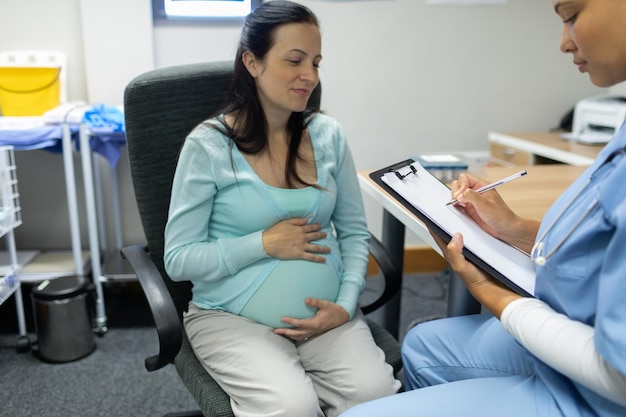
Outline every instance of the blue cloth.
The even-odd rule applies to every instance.
[[[291,217],[272,195],[265,184],[254,172],[243,155],[232,145],[230,140],[206,122],[196,128],[186,140],[180,154],[172,189],[169,217],[165,232],[165,267],[172,280],[191,280],[193,284],[193,303],[204,309],[221,309],[238,315],[246,303],[281,260],[267,256],[263,249],[262,232],[278,222]],[[369,238],[362,199],[356,171],[343,130],[335,120],[320,113],[307,125],[314,152],[319,189],[306,215],[311,222],[321,224],[328,237],[315,242],[332,248],[326,262],[334,266],[341,280],[337,301],[352,317],[356,310],[358,298],[364,287],[368,260]]]
[[[63,134],[62,125],[52,124],[43,125],[26,129],[0,129],[0,145],[6,146],[8,145],[13,146],[14,150],[26,150],[45,149],[54,152],[62,152],[62,142]],[[70,129],[73,140],[77,139],[78,125],[71,124]]]
[[[124,114],[118,107],[112,106],[105,106],[101,104],[93,107],[85,112],[82,123],[89,128],[90,134],[89,146],[92,151],[98,153],[106,159],[112,167],[115,167],[122,153],[121,149],[126,143],[124,118]]]
[[[100,104],[93,107],[85,111],[82,122],[91,129],[102,129],[108,132],[125,132],[124,117],[122,112],[118,107],[112,106],[107,106]]]
[[[106,134],[95,131],[91,135],[89,144],[92,151],[100,155],[106,159],[112,167],[116,166],[122,154],[122,149],[126,143],[126,138],[123,132],[116,134]]]
[[[100,155],[106,159],[111,167],[115,167],[117,164],[122,154],[122,149],[126,143],[126,137],[124,131],[112,131],[107,128],[91,128],[89,131],[89,146],[92,152],[94,152]],[[80,150],[80,142],[76,141],[76,147],[79,152]]]
[[[345,413],[341,417],[452,416],[510,416],[617,417],[626,415],[626,407],[617,405],[564,376],[533,356],[504,331],[498,321],[490,316],[466,316],[435,321],[418,325],[407,334],[402,349],[406,383],[408,392],[359,406]],[[572,319],[594,327],[594,344],[603,359],[622,374],[626,374],[626,189],[626,158],[620,151],[626,147],[626,123],[601,152],[595,161],[554,204],[546,214],[537,237],[545,243],[544,254],[554,251],[543,266],[537,268],[535,296]]]
[[[106,159],[112,167],[116,166],[122,154],[122,149],[126,144],[126,138],[123,120],[124,116],[121,111],[108,109],[105,113],[107,118],[91,116],[82,123],[89,128],[89,148]],[[40,149],[55,153],[63,153],[63,125],[59,123],[49,123],[24,129],[14,128],[0,128],[0,146],[10,145],[17,151],[27,151]],[[80,144],[78,140],[79,124],[69,123],[71,141],[78,151],[80,151]],[[94,111],[94,114],[102,114]]]
[[[122,153],[122,149],[126,142],[123,112],[116,107],[107,107],[100,105],[92,108],[84,113],[82,124],[88,127],[90,133],[89,146],[91,150],[105,158],[112,167],[116,166]],[[0,128],[0,145],[10,145],[16,150],[33,150],[40,149],[60,154],[63,150],[63,125],[59,123],[48,123],[26,128],[10,128],[4,127]],[[80,152],[80,145],[78,140],[79,124],[69,123],[71,140],[76,149]]]

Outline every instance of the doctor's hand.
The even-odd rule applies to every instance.
[[[295,341],[305,341],[315,336],[340,326],[349,321],[350,317],[347,311],[339,305],[330,301],[316,298],[307,298],[305,301],[308,306],[318,309],[315,315],[308,319],[298,319],[287,317],[281,318],[281,321],[294,327],[292,328],[275,328],[274,333],[287,337]]]
[[[267,230],[262,233],[263,248],[268,255],[280,259],[299,259],[322,263],[326,261],[326,258],[316,254],[325,254],[330,253],[330,247],[313,243],[312,242],[325,238],[327,234],[321,230],[323,226],[314,223],[307,224],[307,218],[293,218],[278,222]]]
[[[440,237],[435,232],[430,233],[440,248],[446,260],[454,271],[465,284],[472,295],[493,314],[499,319],[505,307],[511,302],[522,297],[514,292],[473,264],[467,261],[463,253],[463,237],[460,233],[456,233],[452,238],[448,244]]]
[[[539,222],[533,220],[521,218],[511,210],[495,189],[480,194],[474,191],[488,184],[468,174],[461,174],[457,180],[452,182],[451,187],[452,198],[456,198],[458,202],[456,206],[461,208],[483,229],[489,234],[529,253],[533,245],[539,226]]]
[[[493,236],[500,238],[504,230],[510,229],[510,224],[515,221],[517,216],[512,211],[505,203],[497,192],[494,190],[479,194],[474,191],[488,184],[468,174],[461,174],[458,179],[452,182],[451,187],[452,198],[456,198],[458,202],[456,205],[464,208],[465,212],[483,229]]]

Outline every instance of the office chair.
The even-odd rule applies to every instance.
[[[201,412],[168,415],[233,416],[228,396],[207,373],[195,356],[182,326],[182,314],[191,298],[191,284],[187,282],[173,282],[164,270],[164,230],[167,219],[171,187],[179,150],[186,135],[198,124],[219,108],[229,93],[233,67],[232,61],[190,64],[153,70],[138,76],[126,86],[124,101],[127,143],[133,186],[148,247],[136,245],[123,248],[122,253],[136,273],[150,306],[159,338],[159,353],[145,360],[145,367],[152,372],[173,362],[180,377],[200,406]],[[385,249],[377,239],[372,237],[369,251],[377,262],[386,282],[385,289],[377,300],[362,309],[366,314],[378,308],[400,290],[401,272],[391,261]],[[400,348],[397,340],[381,326],[369,321],[374,339],[385,353],[387,362],[398,372],[401,368]],[[308,103],[319,108],[322,87],[318,87]]]

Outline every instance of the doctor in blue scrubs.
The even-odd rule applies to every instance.
[[[519,217],[510,210],[495,191],[478,194],[474,191],[485,184],[472,176],[463,175],[452,185],[452,195],[472,218],[489,233],[528,252],[536,264],[535,298],[520,297],[465,260],[462,254],[463,236],[456,234],[448,244],[438,239],[438,243],[454,271],[461,277],[474,297],[492,313],[443,319],[417,325],[404,338],[403,353],[406,392],[357,406],[344,413],[340,417],[368,417],[425,416],[429,417],[490,416],[626,416],[626,125],[623,125],[589,168],[552,206],[541,223]],[[599,87],[609,87],[626,80],[626,0],[552,0],[552,6],[563,23],[560,51],[573,55],[573,62],[581,73],[588,73],[592,82]]]

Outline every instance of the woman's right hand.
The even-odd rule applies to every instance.
[[[452,197],[458,201],[457,206],[463,207],[468,215],[487,232],[496,237],[500,237],[503,231],[510,227],[511,223],[517,216],[510,209],[495,190],[479,194],[474,191],[486,185],[486,183],[468,174],[461,174],[457,180],[452,182],[451,187]]]
[[[519,217],[507,205],[495,189],[480,194],[474,191],[488,184],[468,174],[461,174],[458,179],[451,184],[452,197],[457,199],[457,205],[462,207],[469,216],[483,229],[491,235],[523,250],[529,253],[531,249],[539,227],[539,222]]]
[[[306,218],[293,218],[280,221],[262,233],[263,247],[266,253],[270,256],[281,259],[299,259],[322,263],[326,261],[325,257],[317,254],[326,254],[330,252],[330,248],[324,245],[320,245],[312,242],[325,238],[327,234],[321,230],[322,225],[314,223],[308,224]]]

